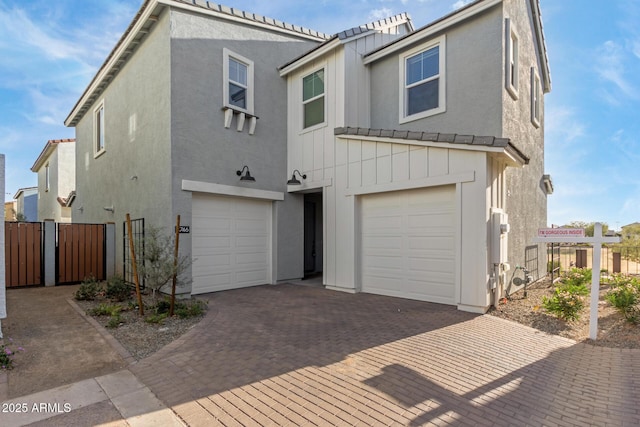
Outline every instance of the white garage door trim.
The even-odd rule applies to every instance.
[[[455,305],[457,298],[458,225],[456,184],[366,195],[360,196],[360,283],[363,292]]]
[[[192,256],[194,260],[192,268],[193,283],[192,294],[196,294],[233,289],[270,283],[272,279],[272,202],[267,200],[215,195],[199,193],[192,193]]]

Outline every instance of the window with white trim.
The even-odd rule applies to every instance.
[[[105,151],[105,136],[104,101],[102,101],[94,111],[94,151],[95,155],[99,155]]]
[[[45,166],[45,190],[47,193],[50,189],[50,164],[47,162]]]
[[[401,84],[400,91],[400,123],[405,122],[440,113],[445,111],[445,40],[444,36],[430,43],[411,50],[400,56],[400,80]]]
[[[540,127],[541,105],[541,86],[540,79],[536,71],[535,67],[531,67],[531,120],[532,124],[536,127]]]
[[[323,68],[303,77],[302,82],[303,130],[325,122],[325,72]]]
[[[235,110],[253,115],[254,111],[254,62],[225,48],[223,51],[223,56],[224,66],[223,70],[224,86],[223,90],[224,106]]]
[[[514,99],[518,99],[519,73],[519,39],[514,27],[511,23],[510,19],[506,19],[506,34],[507,38],[506,43],[506,53],[505,57],[506,67],[506,88],[510,94]]]

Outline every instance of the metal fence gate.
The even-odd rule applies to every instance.
[[[144,265],[144,243],[145,231],[144,218],[131,220],[132,235],[134,244],[136,260],[138,265]],[[134,279],[128,233],[127,223],[123,221],[123,273],[125,281],[130,284],[134,284]],[[140,278],[140,288],[144,290],[144,278]]]
[[[43,242],[44,240],[42,223],[36,222],[5,222],[5,270],[6,287],[11,287],[37,285],[44,285],[43,260]]]

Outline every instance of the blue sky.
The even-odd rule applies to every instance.
[[[548,201],[548,223],[561,225],[573,221],[602,221],[615,228],[640,220],[640,112],[640,3],[636,0],[618,0],[611,2],[599,0],[540,0],[551,70],[553,89],[545,98],[546,172],[552,175],[555,191]],[[10,200],[19,188],[37,185],[36,176],[30,169],[47,140],[74,137],[74,129],[65,127],[62,123],[82,92],[141,5],[142,0],[0,0],[0,153],[6,154],[6,198]],[[325,32],[332,33],[401,12],[408,12],[417,28],[463,5],[468,0],[361,0],[347,1],[325,0],[301,3],[297,0],[229,0],[223,4]]]

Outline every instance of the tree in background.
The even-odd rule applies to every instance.
[[[573,221],[563,227],[570,228],[581,228],[585,229],[585,235],[590,237],[594,237],[594,232],[595,222]],[[606,223],[602,223],[602,233],[605,235],[609,228]]]

